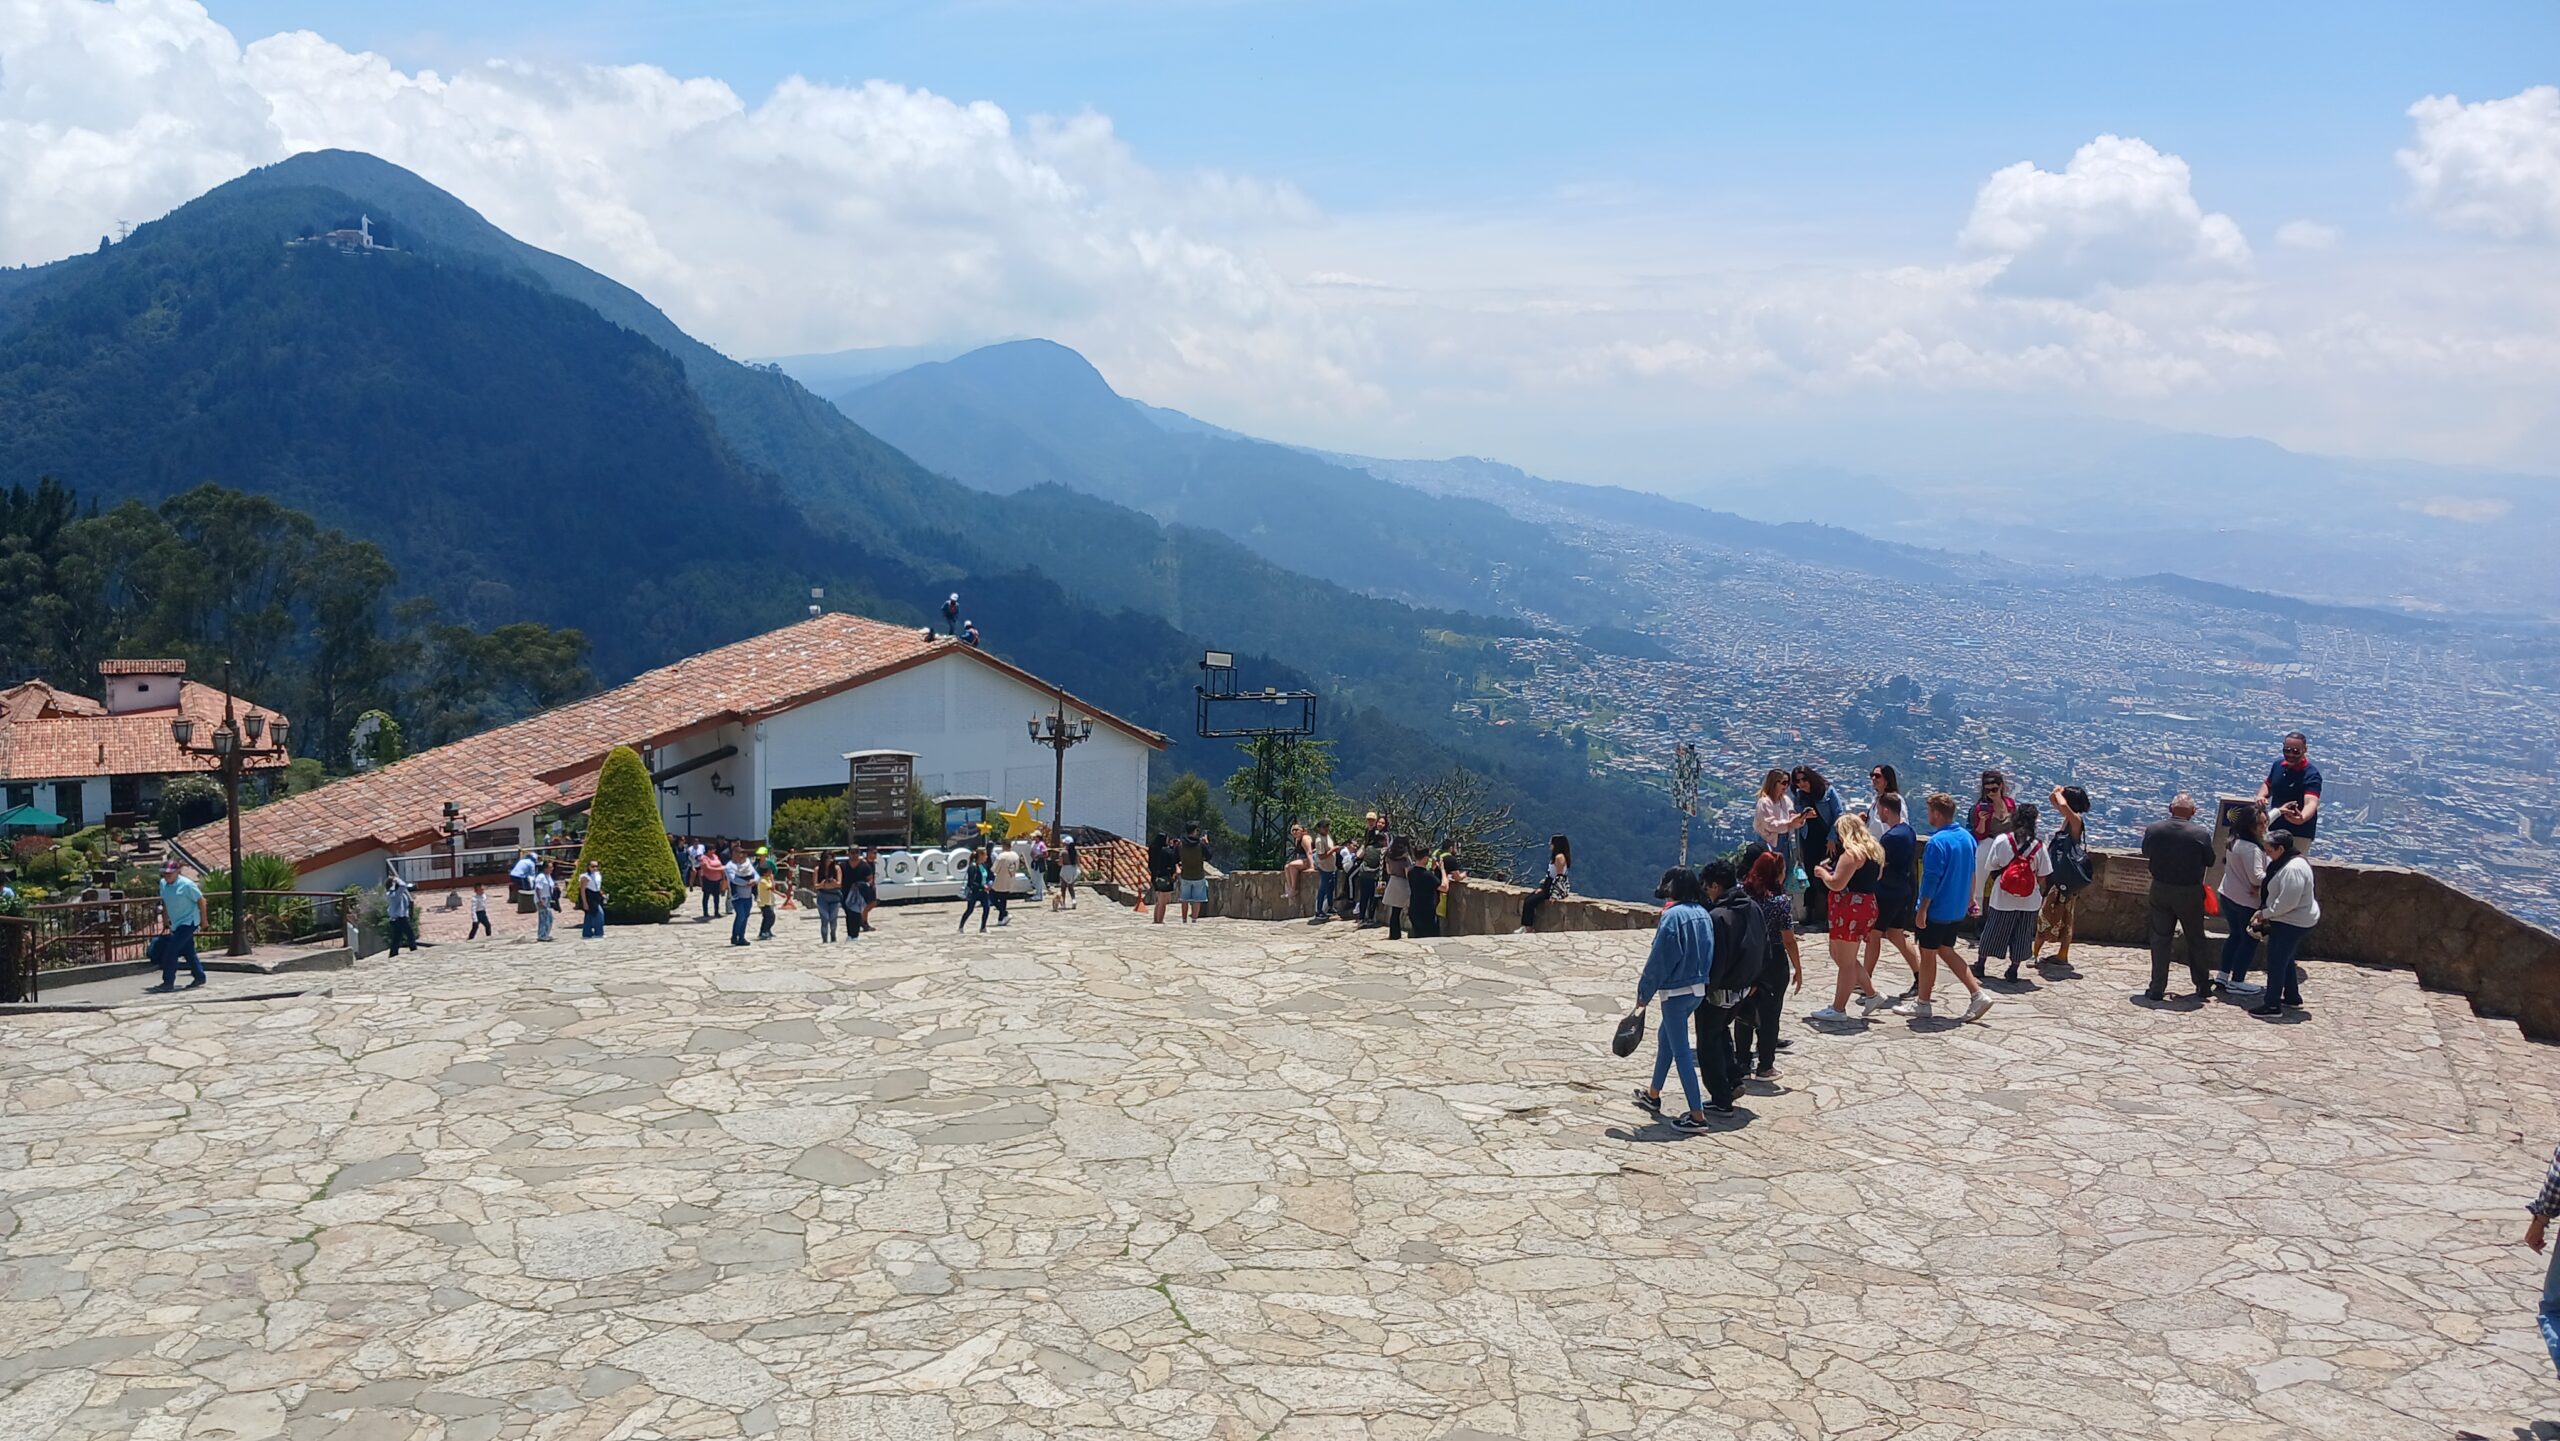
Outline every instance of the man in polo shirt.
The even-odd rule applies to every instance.
[[[181,873],[178,860],[171,858],[164,863],[159,892],[167,919],[168,932],[154,940],[153,947],[162,968],[162,983],[145,991],[163,993],[175,991],[177,967],[182,959],[191,969],[190,988],[206,985],[206,970],[198,954],[195,937],[203,917],[203,895],[197,884]]]
[[[2261,808],[2269,812],[2269,825],[2281,825],[2291,833],[2291,853],[2306,856],[2313,847],[2323,783],[2321,773],[2309,760],[2307,736],[2297,730],[2284,736],[2280,758],[2274,763],[2256,798]]]
[[[1966,828],[1956,825],[1957,801],[1942,793],[1930,795],[1925,806],[1933,831],[1922,849],[1916,903],[1918,957],[1916,994],[1908,1004],[1894,1008],[1918,1019],[1933,1019],[1932,993],[1938,969],[1943,965],[1971,994],[1963,1021],[1979,1020],[1993,1003],[1956,950],[1956,927],[1968,916],[1974,904],[1975,840]],[[1881,995],[1870,995],[1862,1004],[1869,1014],[1887,1004]]]

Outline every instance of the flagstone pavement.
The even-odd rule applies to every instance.
[[[2505,1437],[2560,1413],[2560,1388],[2531,1326],[2542,1263],[2515,1243],[2560,1118],[2553,1053],[2394,972],[2315,965],[2299,1021],[2130,1004],[2137,958],[2087,947],[2077,973],[2005,996],[1987,1023],[1814,1031],[1791,999],[1786,1075],[1712,1136],[1649,1128],[1624,1098],[1640,1067],[1606,1052],[1647,938],[1631,933],[1387,943],[1379,932],[1235,922],[1155,927],[1100,904],[955,937],[948,907],[893,910],[883,935],[824,949],[798,914],[775,942],[733,951],[721,925],[618,929],[603,940],[456,944],[334,977],[325,997],[0,1021],[0,1438],[192,1441],[719,1437],[901,1441],[959,1438],[1696,1438]]]

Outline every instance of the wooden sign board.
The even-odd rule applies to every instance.
[[[848,753],[849,775],[849,841],[854,844],[904,844],[909,841],[910,797],[913,783],[914,753],[876,750]]]

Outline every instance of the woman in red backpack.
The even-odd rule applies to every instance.
[[[2020,965],[2031,958],[2039,913],[2043,903],[2043,882],[2052,869],[2048,846],[2037,837],[2038,812],[2033,804],[2019,804],[2006,827],[1989,843],[1986,866],[1992,878],[1974,974],[1986,978],[1986,967],[1995,957],[2007,961],[2005,980],[2018,981]]]

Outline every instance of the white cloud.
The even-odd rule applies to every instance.
[[[2309,251],[2327,250],[2334,247],[2341,235],[2337,228],[2323,223],[2304,219],[2297,219],[2283,223],[2276,229],[2274,237],[2278,244],[2290,248]]]
[[[2181,157],[2163,154],[2139,138],[2102,135],[2079,148],[2062,172],[2052,172],[2023,161],[1997,171],[1982,184],[1960,240],[1969,250],[2006,261],[1998,285],[2021,293],[2081,294],[2103,285],[2124,286],[2244,270],[2251,256],[2247,240],[2230,216],[2205,212],[2193,195],[2189,167]]]
[[[2424,97],[2408,109],[2417,130],[2411,144],[2397,152],[2397,161],[2411,181],[2413,203],[2451,229],[2507,240],[2560,238],[2560,86],[2531,87],[2510,97],[2466,104],[2450,95]]]

